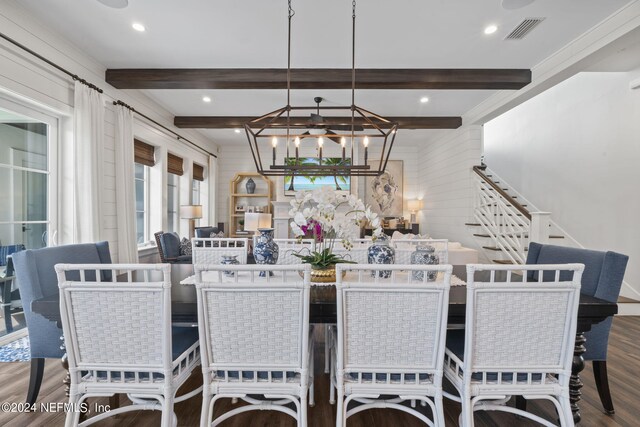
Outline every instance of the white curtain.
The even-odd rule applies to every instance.
[[[217,193],[218,171],[218,159],[210,154],[209,158],[208,177],[208,196],[209,224],[216,227],[219,220],[217,216]],[[231,227],[231,222],[228,226]],[[230,230],[227,232],[230,233]]]
[[[115,105],[115,153],[116,193],[118,263],[138,263],[138,255],[135,218],[135,191],[134,156],[133,113],[128,109],[119,105]]]
[[[100,240],[100,233],[102,222],[102,201],[101,194],[103,190],[103,167],[104,150],[103,145],[105,108],[103,95],[76,80],[74,95],[74,150],[75,158],[73,164],[74,174],[74,241],[79,243],[88,242],[95,242]]]

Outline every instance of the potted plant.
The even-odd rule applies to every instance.
[[[294,254],[304,262],[312,265],[312,281],[319,282],[328,282],[335,281],[335,265],[339,263],[353,263],[353,261],[346,260],[333,252],[337,241],[341,242],[342,246],[350,250],[353,246],[350,240],[350,233],[355,227],[359,228],[362,221],[367,221],[373,229],[373,240],[377,239],[383,233],[378,215],[354,195],[340,194],[330,187],[326,186],[312,191],[300,191],[295,194],[295,198],[290,202],[292,207],[289,213],[293,220],[290,224],[293,234],[301,239],[306,236],[312,237],[316,243],[316,251],[306,254]],[[336,212],[342,206],[347,206],[346,212]]]

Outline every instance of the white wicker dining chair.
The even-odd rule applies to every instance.
[[[247,258],[249,245],[248,238],[192,238],[192,260],[193,264],[219,264],[222,260],[222,256],[236,256],[240,264],[247,264]]]
[[[447,378],[456,388],[460,396],[444,395],[462,403],[461,426],[473,427],[473,412],[480,410],[499,410],[521,415],[549,427],[554,424],[534,414],[506,405],[512,396],[521,396],[527,399],[543,399],[551,401],[557,409],[562,427],[574,425],[569,399],[569,386],[579,303],[579,295],[583,264],[557,265],[467,265],[467,294],[465,331],[455,331],[448,335],[444,371]],[[560,281],[560,272],[573,272],[571,281]],[[540,281],[526,282],[527,272],[534,271]],[[476,281],[476,272],[485,272],[488,281]],[[555,280],[542,282],[543,273],[555,275]]]
[[[89,425],[111,416],[135,410],[162,410],[161,427],[169,427],[177,423],[173,408],[174,404],[199,394],[200,388],[176,398],[176,393],[200,362],[197,328],[171,328],[170,264],[145,265],[103,264],[57,264],[55,268],[59,282],[61,317],[71,379],[69,402],[76,407],[82,404],[87,398],[126,393],[133,404],[104,412],[81,423],[80,427]],[[68,411],[66,419],[66,427],[78,426],[80,411]],[[104,271],[110,272],[111,281],[100,281]],[[118,273],[126,275],[125,281],[115,281]]]
[[[444,426],[444,420],[442,380],[450,282],[452,266],[400,265],[384,266],[392,271],[390,278],[371,277],[371,272],[378,266],[337,264],[337,334],[333,348],[332,381],[337,390],[337,427],[345,426],[348,417],[361,411],[373,408],[394,408],[411,414],[431,426]],[[407,405],[407,401],[419,401],[431,408],[434,420]],[[425,273],[420,281],[413,278],[412,271],[438,271],[436,279],[431,281]],[[360,402],[360,406],[347,409],[352,401]],[[342,279],[342,271],[348,272],[346,278]]]
[[[293,254],[308,255],[315,250],[315,239],[297,239],[272,239],[279,246],[279,256],[277,262],[278,265],[297,265],[303,263],[301,259]]]
[[[203,400],[200,427],[215,426],[234,415],[253,410],[277,410],[295,418],[299,427],[307,427],[307,401],[313,406],[313,342],[309,327],[310,265],[285,266],[275,265],[232,265],[224,266],[195,264],[200,339],[202,344],[203,387]],[[213,420],[215,402],[222,398],[241,399],[250,404],[233,409]],[[265,269],[274,273],[273,277],[259,277],[259,273]],[[234,271],[233,278],[223,275],[221,269]],[[257,399],[254,395],[262,395],[265,399]],[[295,409],[289,408],[292,403]]]
[[[334,254],[339,255],[348,260],[353,261],[359,264],[368,264],[368,249],[373,243],[372,238],[350,239],[352,247],[348,249],[343,246],[340,242],[336,242],[333,250],[332,251]]]

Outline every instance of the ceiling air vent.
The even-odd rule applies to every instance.
[[[543,21],[546,18],[525,18],[522,22],[513,29],[505,38],[505,40],[521,40]]]

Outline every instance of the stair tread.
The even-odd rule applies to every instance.
[[[495,251],[502,251],[503,249],[493,246],[482,246],[483,250],[484,249]],[[505,249],[508,251],[513,250],[513,251],[517,251],[519,249],[514,248],[508,249],[510,248]],[[524,248],[524,251],[528,251],[528,248]]]
[[[494,263],[499,264],[514,264],[513,261],[509,260],[493,260]]]

